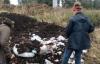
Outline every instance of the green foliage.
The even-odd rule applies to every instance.
[[[89,10],[85,12],[86,15],[90,17],[92,21],[95,26],[100,27],[100,10]]]
[[[52,0],[37,0],[38,3],[44,3],[50,5],[48,6],[52,6]]]
[[[6,4],[9,4],[11,2],[8,0],[4,0],[5,5]]]
[[[21,0],[22,2],[22,4],[29,4],[35,2],[40,3],[44,3],[50,6],[52,6],[52,0]]]
[[[21,0],[21,4],[30,4],[34,2],[37,2],[37,0]]]

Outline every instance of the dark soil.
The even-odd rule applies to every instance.
[[[37,21],[37,19],[33,18],[27,16],[14,13],[9,13],[3,12],[5,13],[0,13],[0,17],[4,17],[8,18],[13,21],[15,22],[15,26],[13,30],[12,28],[11,38],[11,42],[10,46],[12,47],[15,43],[21,43],[25,42],[26,43],[30,43],[30,40],[29,39],[32,33],[33,34],[34,33],[38,35],[42,38],[50,38],[54,36],[55,37],[59,36],[60,35],[64,35],[64,28],[60,26],[56,25],[52,23],[42,22]],[[15,61],[16,64],[25,64],[25,60],[28,60],[26,59],[28,58],[21,59],[23,58],[17,58],[19,57],[15,58],[11,61]],[[40,57],[38,54],[36,59],[31,59],[31,60],[27,59],[30,61],[31,62],[35,61],[39,62],[45,61],[43,59],[42,61],[40,60],[44,58],[39,58],[37,57],[39,56]],[[26,46],[28,47],[28,45],[24,45],[24,46],[22,44],[22,47],[27,47]],[[22,52],[25,50],[23,49],[24,50],[20,52]],[[30,45],[29,45],[30,47],[32,46]],[[39,60],[37,61],[37,60],[37,59]],[[42,62],[41,64],[43,64]]]

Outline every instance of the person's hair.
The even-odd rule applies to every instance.
[[[4,24],[11,28],[13,28],[14,22],[15,21],[13,21],[8,18],[4,17],[0,17],[0,23]]]
[[[80,2],[78,1],[74,3],[73,8],[73,12],[75,10],[80,11],[82,8],[82,6]]]
[[[78,1],[74,3],[74,6],[81,6],[81,3]]]

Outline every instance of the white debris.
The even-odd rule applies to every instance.
[[[70,57],[70,58],[74,58],[75,52],[72,52],[71,56]]]
[[[40,42],[42,41],[41,37],[35,34],[32,34],[31,40],[33,41],[36,40]]]
[[[56,39],[55,37],[51,37],[50,40],[52,41]]]
[[[85,54],[89,51],[87,50],[86,50],[81,51]]]
[[[52,47],[52,49],[57,49],[58,48],[56,44],[55,43]]]
[[[60,61],[57,59],[53,61],[58,62]]]
[[[60,54],[58,55],[61,55],[63,53],[60,51],[56,53]]]
[[[65,46],[65,44],[61,42],[58,42],[57,46],[61,46],[59,45]]]
[[[17,56],[24,57],[34,57],[37,52],[35,51],[37,50],[32,50],[32,52],[26,52],[19,54],[18,53],[16,46],[16,45],[20,45],[19,44],[15,44],[14,48],[13,46],[13,51]]]
[[[59,54],[60,56],[63,52],[60,50],[59,46],[61,45],[62,46],[66,46],[64,45],[66,44],[61,41],[66,41],[68,40],[61,35],[56,38],[57,37],[51,37],[48,41],[47,38],[43,38],[43,39],[37,35],[36,34],[32,34],[31,40],[33,41],[36,40],[40,42],[43,46],[40,47],[40,52],[39,53],[44,55],[50,53],[58,55]],[[32,52],[28,53],[30,52],[21,53],[23,54],[18,54],[18,52],[16,46],[16,45],[20,45],[19,44],[15,44],[15,46],[13,48],[14,53],[18,56],[23,57],[34,57],[37,52],[36,50],[32,50]],[[75,64],[75,51],[73,52],[72,53],[68,62],[70,64]],[[55,64],[50,61],[46,59],[45,58],[45,63],[48,64]],[[88,52],[87,50],[83,50],[82,52],[83,52],[82,56]],[[84,59],[81,59],[81,63],[84,64]],[[56,59],[53,61],[58,62],[59,62],[59,59]],[[57,50],[57,52],[56,54],[54,50]],[[48,58],[50,59],[49,56]]]
[[[81,62],[84,63],[84,61],[85,60],[81,59]]]
[[[61,35],[57,37],[58,42],[59,41],[64,40],[67,40]]]
[[[31,52],[32,53],[28,52],[23,52],[25,53],[18,54],[18,56],[23,57],[34,57],[35,55],[35,54]]]
[[[31,52],[36,54],[38,52],[35,50],[31,50],[33,51]]]
[[[45,41],[45,44],[49,44],[53,42],[50,40],[47,41]]]
[[[45,60],[45,64],[55,64],[50,61],[46,59]]]
[[[15,44],[13,48],[13,52],[17,55],[18,55],[18,52],[16,46],[20,44]]]
[[[40,54],[44,54],[47,53],[48,50],[46,45],[42,45],[44,46],[40,47]]]
[[[71,64],[75,64],[75,60],[73,59],[69,59],[68,63]]]

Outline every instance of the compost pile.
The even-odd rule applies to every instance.
[[[14,13],[1,13],[0,16],[2,17],[6,17],[10,19],[15,22],[15,28],[13,29],[13,33],[12,37],[13,35],[15,39],[15,35],[17,37],[22,37],[20,36],[25,35],[27,37],[30,33],[34,33],[37,34],[43,38],[47,38],[55,36],[55,37],[59,35],[63,35],[64,33],[63,32],[64,28],[60,26],[56,25],[52,23],[51,24],[46,22],[40,22],[33,18],[27,17],[27,16]]]
[[[16,44],[20,44],[19,48],[21,48],[22,50],[19,49],[19,53],[21,53],[25,51],[31,51],[26,49],[28,49],[28,48],[32,49],[33,47],[37,47],[36,48],[40,46],[42,45],[39,45],[39,41],[38,43],[37,40],[35,45],[31,45],[29,44],[33,41],[30,40],[31,35],[34,34],[35,34],[41,37],[41,38],[45,38],[48,39],[52,37],[58,37],[60,35],[64,35],[63,31],[64,33],[64,28],[60,26],[56,25],[52,23],[42,22],[40,22],[33,18],[25,16],[26,15],[22,15],[14,13],[4,13],[6,12],[2,13],[1,12],[0,17],[4,17],[8,18],[13,21],[15,22],[15,27],[12,31],[11,37],[10,40],[10,44],[11,42],[10,46],[11,48]],[[28,59],[28,62],[32,63],[32,62],[36,61],[36,63],[39,62],[37,63],[44,64],[41,62],[44,62],[43,58],[45,57],[42,55],[43,56],[37,55],[36,59],[30,58],[24,58],[16,56],[15,55],[15,59],[14,57],[10,62],[10,64],[13,62],[13,63],[18,64],[26,64],[27,62]],[[39,51],[38,49],[37,53]],[[51,56],[50,53],[49,56]],[[36,45],[38,46],[35,46]]]

